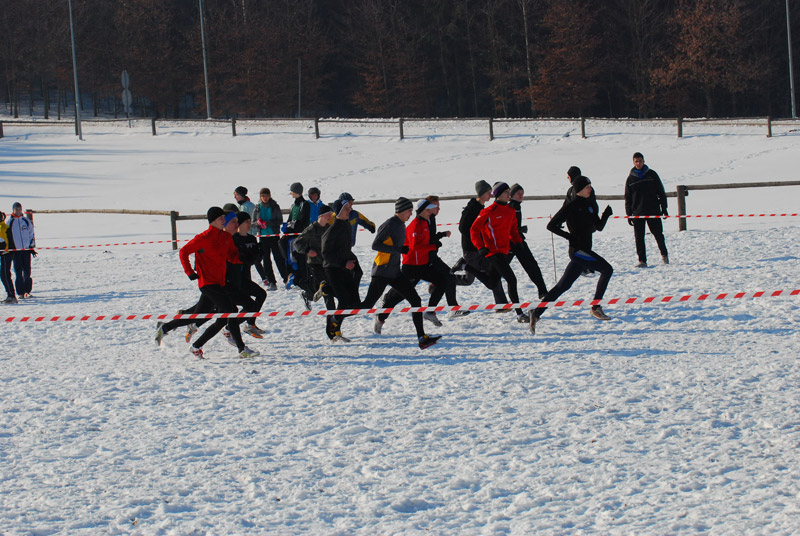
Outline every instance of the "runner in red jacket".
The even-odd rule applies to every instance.
[[[230,291],[225,288],[226,263],[241,264],[237,249],[232,238],[232,233],[224,231],[229,224],[234,229],[239,225],[235,212],[226,214],[220,207],[211,207],[207,213],[209,228],[198,235],[181,248],[179,255],[182,266],[190,280],[198,280],[201,296],[200,300],[195,307],[195,313],[234,313],[238,311]],[[254,357],[260,354],[244,346],[239,326],[242,320],[220,318],[215,320],[193,344],[190,349],[192,354],[199,358],[203,358],[202,346],[227,325],[233,342],[242,358]],[[156,342],[159,346],[165,334],[179,327],[195,322],[195,320],[173,320],[163,324],[159,322],[157,326]],[[195,257],[195,265],[193,269],[189,257],[193,253]]]
[[[487,259],[491,266],[490,275],[495,285],[500,279],[505,279],[508,287],[508,295],[514,304],[520,302],[517,290],[517,281],[514,273],[510,266],[508,256],[512,243],[517,244],[521,243],[523,239],[519,232],[516,212],[508,203],[510,199],[510,192],[509,185],[504,182],[496,182],[492,192],[496,202],[482,210],[470,229],[470,237],[479,254]],[[529,317],[520,309],[516,309],[518,323],[529,323]]]

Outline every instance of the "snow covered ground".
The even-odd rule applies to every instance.
[[[607,306],[612,321],[599,323],[582,306],[548,310],[534,337],[509,315],[482,313],[444,321],[441,343],[423,352],[417,349],[409,316],[392,315],[381,336],[372,334],[370,317],[350,318],[343,327],[352,344],[331,345],[324,336],[322,318],[258,320],[269,332],[265,339],[247,341],[263,355],[245,363],[221,338],[206,345],[207,362],[190,357],[181,333],[169,334],[160,350],[153,344],[154,322],[5,323],[1,334],[0,534],[579,534],[796,534],[800,521],[800,373],[798,369],[800,304],[797,296],[708,302]],[[235,186],[270,187],[281,206],[289,205],[288,185],[295,181],[321,188],[326,201],[347,190],[359,200],[471,193],[476,179],[519,181],[531,196],[565,192],[567,167],[579,164],[601,194],[621,194],[633,151],[640,150],[671,192],[676,185],[796,179],[799,133],[788,125],[767,140],[762,127],[693,125],[677,140],[673,124],[588,124],[590,138],[581,140],[575,124],[495,125],[496,141],[488,142],[484,125],[406,125],[406,140],[398,140],[395,127],[326,124],[320,141],[301,123],[277,127],[239,124],[236,139],[226,127],[163,125],[155,138],[147,126],[84,125],[86,141],[78,142],[65,127],[6,127],[0,146],[0,208],[7,212],[14,200],[32,209],[107,208],[174,210],[193,215],[230,201]],[[637,271],[631,228],[617,218],[595,237],[595,248],[616,267],[606,298],[798,289],[799,217],[689,220],[689,232],[678,233],[675,219],[664,224],[672,263]],[[34,299],[0,309],[0,318],[26,316],[168,313],[194,302],[198,294],[167,243],[68,250],[42,250],[34,263]],[[170,239],[167,217],[41,214],[35,217],[39,247]],[[688,213],[798,212],[799,187],[690,192]],[[550,236],[542,219],[530,220],[528,241],[550,284],[565,266],[566,242]],[[302,305],[295,291],[270,293],[264,310],[298,310]],[[491,303],[491,293],[477,286],[459,289],[460,304]],[[561,203],[528,201],[522,206],[527,216],[547,216]],[[581,278],[564,298],[590,298],[596,278]],[[439,223],[457,222],[463,201],[444,202]],[[363,205],[362,212],[378,223],[390,216],[390,205]],[[370,234],[361,232],[356,251],[365,267],[371,263]],[[202,221],[179,222],[181,240],[205,228]],[[446,241],[442,256],[447,262],[460,255],[457,236]],[[535,289],[518,268],[522,299],[535,299]],[[651,259],[658,258],[653,240],[647,236]],[[617,216],[624,213],[622,202],[611,202]]]

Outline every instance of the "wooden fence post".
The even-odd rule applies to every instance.
[[[767,128],[767,137],[770,138],[772,137],[772,127],[771,116],[767,116],[766,120]]]
[[[686,231],[687,229],[686,218],[684,217],[686,214],[686,201],[685,199],[688,194],[688,188],[684,185],[678,185],[676,188],[677,198],[679,231]]]
[[[155,136],[157,135],[156,124],[156,118],[154,117],[152,118],[151,119],[151,123],[152,135]]]
[[[677,137],[682,139],[683,135],[683,121],[681,117],[677,117]]]
[[[582,139],[586,139],[585,124],[585,118],[583,117],[580,118],[581,135]]]
[[[237,136],[236,125],[236,118],[231,118],[231,124],[232,132],[232,136],[235,137]]]
[[[3,123],[4,122],[0,121],[0,138],[2,138],[4,137],[3,128]]]
[[[177,237],[177,219],[179,215],[179,211],[170,211],[170,217],[172,240],[172,250],[178,250]]]
[[[490,141],[493,141],[494,139],[493,120],[494,119],[490,117],[489,120],[489,137]]]
[[[320,138],[319,129],[319,118],[315,116],[314,121],[315,139],[319,139]]]
[[[403,140],[404,138],[404,120],[401,116],[401,118],[399,118],[399,125],[400,139]]]

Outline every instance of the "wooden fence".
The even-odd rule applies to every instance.
[[[679,231],[687,231],[686,202],[690,190],[710,190],[771,187],[800,186],[800,181],[774,181],[770,182],[759,182],[695,185],[678,185],[675,192],[666,192],[667,198],[677,198],[677,215],[673,216],[678,220]],[[69,209],[65,210],[28,210],[28,214],[78,214],[83,213],[106,214],[131,214],[169,216],[170,220],[170,225],[173,249],[178,249],[177,226],[177,221],[200,220],[206,220],[206,214],[194,215],[182,215],[177,211],[163,211],[116,209]],[[532,195],[522,198],[529,201],[544,201],[563,200],[565,195]],[[381,204],[393,204],[395,199],[359,200],[358,205]],[[597,195],[597,199],[603,201],[624,201],[624,195]],[[446,201],[453,200],[469,200],[474,195],[451,195],[449,196],[440,196],[440,200]],[[282,214],[288,214],[290,209],[282,209]],[[421,198],[409,198],[413,202]]]
[[[487,124],[488,139],[492,141],[496,138],[494,130],[495,124],[522,123],[544,123],[555,122],[579,124],[582,138],[587,138],[587,121],[611,122],[656,122],[671,123],[675,125],[678,139],[684,136],[684,124],[728,124],[758,126],[763,126],[766,137],[773,137],[773,123],[782,123],[795,124],[800,128],[800,121],[795,119],[772,119],[771,117],[749,118],[693,119],[681,118],[626,119],[608,118],[422,118],[360,119],[316,118],[291,118],[279,119],[271,118],[191,119],[167,119],[145,118],[117,119],[82,119],[83,123],[139,122],[144,120],[149,122],[152,135],[158,136],[158,123],[170,124],[181,123],[187,124],[192,123],[206,125],[213,124],[230,125],[232,136],[237,136],[237,124],[246,123],[267,123],[304,122],[313,125],[315,138],[320,139],[323,135],[320,130],[320,124],[357,124],[365,126],[382,124],[397,125],[400,140],[405,139],[405,125],[409,123],[480,122]],[[0,125],[0,139],[4,136],[3,125],[24,126],[73,125],[77,136],[77,125],[74,120],[51,121],[19,120],[1,120]]]

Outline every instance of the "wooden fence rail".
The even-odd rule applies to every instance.
[[[490,141],[495,139],[495,123],[546,123],[550,122],[579,123],[581,138],[588,138],[586,121],[613,122],[658,122],[675,124],[678,138],[683,138],[685,124],[745,124],[751,126],[765,125],[766,137],[773,137],[773,123],[787,123],[800,125],[800,121],[793,119],[773,119],[769,117],[702,119],[672,118],[633,119],[605,118],[467,118],[408,118],[374,119],[342,119],[313,117],[315,118],[242,118],[220,119],[169,119],[159,118],[101,119],[81,119],[85,123],[106,123],[128,121],[148,121],[152,135],[157,137],[158,131],[157,124],[192,123],[204,125],[216,123],[230,125],[232,136],[237,136],[237,125],[246,125],[246,123],[280,123],[301,121],[313,124],[315,139],[321,139],[320,124],[356,124],[366,126],[378,124],[398,125],[399,140],[406,139],[405,128],[408,123],[467,122],[486,122],[488,126],[488,137]],[[74,120],[0,120],[0,138],[4,137],[3,126],[18,126],[75,125]]]
[[[766,182],[758,182],[694,185],[678,185],[675,192],[666,192],[667,198],[677,198],[678,211],[677,216],[679,231],[687,230],[686,198],[691,190],[711,190],[772,187],[800,186],[800,181],[770,181]],[[200,220],[206,219],[206,215],[182,215],[177,211],[132,210],[126,209],[65,209],[63,210],[27,210],[28,214],[77,214],[84,213],[107,214],[128,214],[169,216],[170,220],[170,225],[173,249],[178,249],[177,226],[177,221]],[[522,198],[529,201],[546,201],[563,200],[565,195],[532,195]],[[395,199],[379,199],[358,201],[359,205],[382,204],[393,204]],[[446,201],[453,200],[469,200],[474,195],[450,195],[448,196],[440,196],[440,200]],[[597,195],[597,199],[603,201],[616,201],[625,200],[623,195],[602,195]],[[290,209],[282,209],[282,214],[288,214]],[[409,199],[413,202],[422,198],[416,197]]]

